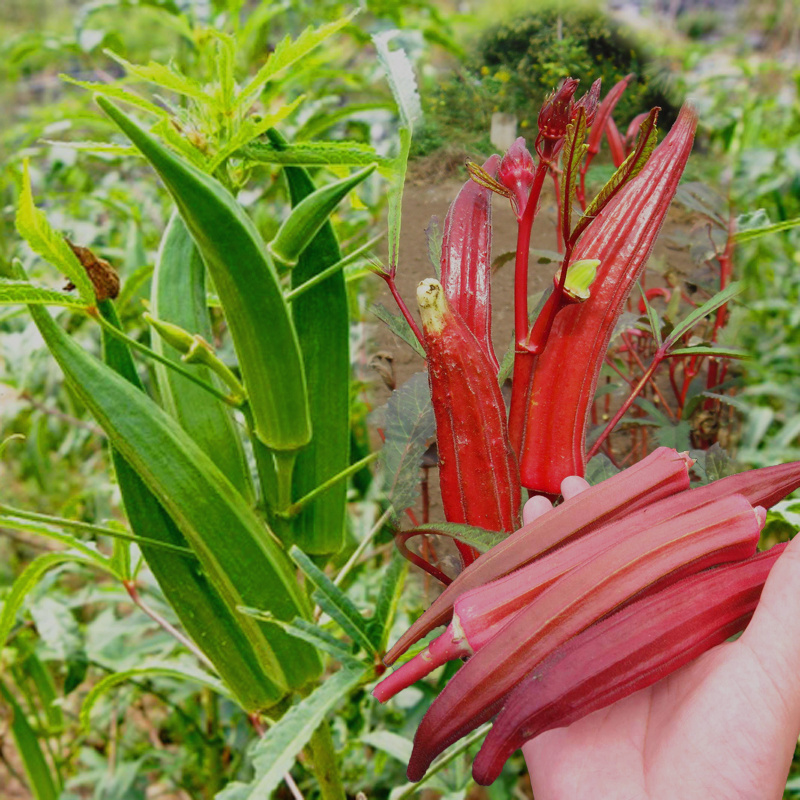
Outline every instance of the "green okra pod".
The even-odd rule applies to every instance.
[[[271,255],[288,266],[295,266],[300,256],[315,238],[323,226],[328,223],[331,214],[347,194],[371,174],[377,165],[373,164],[343,179],[303,194],[299,202],[293,197],[293,209],[278,231],[274,239],[269,243],[268,248]],[[297,171],[303,168],[293,168]]]
[[[268,256],[263,240],[245,211],[220,183],[169,150],[106,98],[98,97],[97,102],[151,164],[164,182],[211,275],[229,326],[248,397],[257,437],[273,451],[293,452],[307,444],[312,436],[303,362],[295,329],[274,266]]]
[[[205,575],[198,562],[158,547],[141,547],[151,570],[186,631],[214,664],[220,675],[245,709],[254,710],[271,705],[283,695],[283,687],[275,684],[266,671],[240,622],[238,614],[230,608]],[[173,520],[136,472],[113,446],[111,454],[127,518],[132,530],[137,536],[179,546],[187,546],[187,541]],[[106,363],[139,390],[144,391],[128,347],[123,341],[103,332],[103,356]],[[120,327],[116,311],[111,301],[98,303],[100,313],[112,324]]]
[[[253,492],[240,435],[231,413],[224,403],[168,368],[157,365],[156,374],[163,405],[210,457],[246,499],[252,499]],[[212,334],[206,299],[205,268],[199,253],[181,218],[174,213],[164,233],[152,282],[151,305],[155,317],[160,321],[172,324],[210,341]],[[165,341],[163,336],[155,336],[152,348],[174,361],[181,363],[180,351]],[[204,382],[215,384],[215,378],[208,366],[199,363],[189,366]]]
[[[339,271],[296,298],[292,304],[293,317],[304,356],[311,418],[314,434],[311,443],[298,454],[293,481],[293,498],[301,498],[350,465],[350,328],[347,291],[343,272]],[[347,482],[341,481],[311,503],[292,521],[294,541],[306,552],[314,554],[333,554],[343,547]],[[300,255],[291,276],[293,287],[300,286],[331,265],[341,260],[340,248],[331,222],[327,218]],[[285,167],[284,171],[292,204],[298,209],[314,192],[314,184],[307,171],[300,167]],[[273,145],[279,148],[286,144],[280,134],[273,130],[267,133]]]
[[[298,616],[309,618],[310,607],[283,552],[248,504],[208,456],[166,412],[114,370],[88,353],[60,328],[45,309],[30,306],[31,313],[52,355],[57,360],[72,388],[109,437],[110,442],[164,508],[199,559],[201,569],[252,646],[257,660],[273,684],[262,686],[267,697],[257,705],[262,709],[279,701],[290,689],[302,686],[320,676],[321,662],[315,649],[285,634],[278,626],[257,621],[237,611],[242,605],[268,611],[278,619],[289,621]]]

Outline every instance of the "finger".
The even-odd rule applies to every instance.
[[[523,506],[522,517],[524,526],[528,524],[548,511],[552,510],[552,504],[544,496],[538,495],[528,500]]]
[[[564,500],[569,500],[591,486],[584,478],[574,475],[572,476],[567,476],[561,483],[561,492]]]
[[[752,620],[740,639],[756,656],[760,667],[769,679],[769,683],[779,688],[780,697],[775,700],[786,705],[794,715],[800,714],[800,683],[796,680],[797,666],[800,661],[800,535],[788,545],[771,570]]]

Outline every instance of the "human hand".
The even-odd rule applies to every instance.
[[[785,551],[771,571],[752,621],[737,642],[721,644],[661,681],[567,727],[546,732],[522,747],[536,800],[561,800],[589,796],[612,800],[705,800],[717,798],[728,800],[770,800],[781,797],[800,729],[800,536]],[[526,522],[546,511],[544,498],[533,498],[525,507]],[[568,498],[589,484],[571,476],[562,488]]]

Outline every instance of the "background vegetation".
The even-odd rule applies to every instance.
[[[517,115],[521,133],[535,125],[535,109],[561,76],[602,77],[606,88],[630,71],[638,75],[616,115],[621,125],[654,103],[665,107],[664,123],[688,94],[699,108],[702,128],[680,199],[693,220],[670,234],[692,265],[685,279],[703,285],[732,218],[742,232],[774,224],[776,232],[737,244],[734,271],[747,280],[747,294],[731,315],[727,336],[753,353],[725,400],[737,422],[725,446],[743,467],[800,459],[800,231],[780,225],[800,216],[800,65],[796,57],[800,16],[793,3],[767,2],[688,6],[676,17],[657,7],[621,23],[600,8],[488,4],[468,10],[435,2],[366,1],[357,17],[281,83],[281,102],[306,101],[280,125],[292,139],[354,140],[389,155],[396,146],[395,105],[370,43],[371,34],[396,28],[418,74],[425,117],[412,151],[434,163],[454,151],[488,155],[491,115],[498,111]],[[13,228],[24,156],[32,156],[32,178],[52,223],[82,244],[100,250],[119,270],[124,285],[119,307],[129,335],[146,344],[150,335],[140,317],[169,208],[167,195],[143,165],[122,152],[82,148],[81,141],[122,143],[79,82],[134,82],[120,59],[134,64],[165,63],[202,83],[212,80],[218,57],[212,30],[235,36],[238,80],[253,74],[285,35],[343,17],[353,5],[331,1],[272,4],[235,0],[6,0],[0,14],[0,274],[9,275],[13,258],[21,257],[39,280],[60,289],[58,279],[32,259]],[[190,674],[195,665],[186,650],[134,604],[118,584],[84,567],[63,566],[50,570],[31,591],[0,654],[0,781],[4,798],[127,800],[216,797],[231,779],[250,780],[257,732],[237,705],[179,674],[136,674],[130,670],[150,661],[170,662]],[[0,309],[0,444],[0,503],[90,524],[121,525],[120,497],[104,438],[54,364],[24,310]],[[445,675],[380,708],[360,687],[332,714],[332,732],[348,795],[400,799],[423,791],[405,786],[404,765],[414,727]],[[382,482],[365,469],[350,482],[346,549],[333,560],[341,567],[359,545],[358,558],[340,587],[357,608],[369,616],[390,581],[400,581],[404,567],[392,556],[391,533],[380,521],[387,506]],[[279,226],[287,195],[277,167],[266,165],[229,176],[245,189],[239,197],[268,241]],[[470,781],[467,760],[459,753],[425,787],[444,798],[519,796],[527,791],[520,758],[511,762],[496,785],[480,795]],[[384,228],[386,185],[376,178],[334,220],[339,240],[356,249]],[[35,557],[61,548],[17,527],[0,530],[0,599]],[[355,366],[368,361],[368,302],[375,291],[362,258],[347,276]],[[352,387],[354,450],[364,456],[371,447],[366,418],[373,402],[363,369],[355,369]],[[426,602],[422,580],[410,580],[396,607],[395,630],[402,629]],[[278,795],[320,796],[306,758],[300,758]],[[175,620],[151,575],[144,569],[136,578],[157,615]],[[789,501],[773,515],[767,536],[786,537],[800,522]],[[96,332],[75,314],[66,323],[90,351],[99,350]],[[185,101],[151,86],[149,98],[184,109]],[[112,673],[124,677],[106,693],[88,694]],[[800,796],[800,766],[787,785],[787,797]],[[94,703],[88,728],[79,716],[88,695]],[[222,357],[231,358],[230,346],[217,320]],[[147,385],[156,386],[153,367],[140,365]],[[101,550],[112,553],[110,539],[100,539]]]

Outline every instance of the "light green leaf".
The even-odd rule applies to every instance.
[[[800,225],[800,216],[792,219],[782,221],[759,227],[737,231],[734,236],[734,240],[738,243],[749,242],[764,236],[789,230]]]
[[[212,99],[199,82],[183,74],[173,66],[151,61],[146,65],[135,65],[110,50],[104,49],[104,54],[125,68],[129,74],[160,87],[191,98],[203,104],[212,104]]]
[[[389,637],[409,567],[409,563],[395,548],[383,578],[378,598],[375,605],[375,612],[369,624],[369,633],[372,640],[377,642],[379,652],[384,652],[388,644]]]
[[[118,84],[110,84],[77,80],[70,75],[60,74],[59,78],[66,82],[105,96],[116,99],[139,108],[160,118],[168,118],[168,112],[164,109]]]
[[[403,532],[404,537],[411,538],[411,536],[424,534],[445,536],[472,547],[484,553],[500,542],[507,538],[507,534],[489,530],[465,524],[443,522],[420,525]]]
[[[97,562],[77,552],[66,551],[45,554],[39,556],[32,561],[15,580],[10,591],[6,597],[0,612],[0,649],[4,646],[13,627],[17,616],[27,596],[35,587],[46,572],[65,563],[78,563],[96,567]]]
[[[650,303],[644,290],[639,281],[637,281],[643,303],[644,303],[650,324],[651,332],[658,347],[662,345],[661,324],[657,313]]]
[[[677,324],[663,344],[669,349],[705,317],[728,302],[743,291],[744,287],[741,282],[733,282],[725,289],[716,294],[701,306],[695,309],[681,322]]]
[[[166,663],[155,663],[148,665],[129,669],[108,675],[97,683],[86,696],[80,711],[79,719],[81,727],[85,730],[90,730],[90,715],[95,705],[104,695],[117,686],[135,678],[165,677],[177,679],[181,681],[189,680],[213,691],[226,698],[231,699],[231,695],[222,682],[210,675],[197,669],[193,669],[184,664]]]
[[[29,785],[35,800],[57,800],[60,793],[57,787],[57,780],[54,776],[44,756],[36,733],[28,721],[26,714],[4,683],[0,680],[0,697],[9,708],[8,716],[11,732],[15,742],[17,751],[22,761]]]
[[[586,135],[587,125],[585,108],[580,107],[576,118],[568,124],[564,143],[562,161],[561,189],[562,207],[562,234],[565,241],[569,239],[571,227],[572,210],[580,167],[588,148],[584,143]]]
[[[26,281],[19,281],[0,278],[0,305],[32,304],[53,305],[82,309],[86,308],[87,303],[74,295],[44,287],[37,286]]]
[[[300,142],[286,145],[284,149],[279,149],[268,142],[253,142],[244,148],[243,155],[253,161],[261,163],[271,163],[289,166],[322,166],[331,165],[364,166],[377,162],[386,169],[394,165],[392,160],[378,154],[372,146],[360,142],[342,141],[325,141],[321,142]]]
[[[369,653],[375,655],[376,649],[368,634],[368,623],[350,599],[312,562],[310,558],[294,544],[289,552],[291,558],[306,576],[318,589],[314,594],[321,608],[339,624],[344,632]]]
[[[129,156],[134,156],[139,157],[140,155],[134,147],[108,142],[82,141],[64,141],[48,140],[46,139],[42,142],[55,146],[67,148],[81,152],[85,152],[102,155]]]
[[[228,157],[266,132],[269,128],[273,127],[292,113],[306,97],[300,96],[290,103],[283,106],[276,112],[265,116],[256,122],[250,118],[243,120],[232,138],[225,143],[224,147],[219,150],[208,166],[208,170],[212,172]]]
[[[425,354],[422,347],[407,321],[402,315],[396,314],[390,311],[382,303],[375,303],[369,308],[373,315],[386,324],[393,333],[415,350],[418,355],[425,358]]]
[[[43,211],[37,208],[34,202],[27,158],[23,163],[23,185],[16,216],[16,226],[19,233],[34,251],[59,270],[75,285],[82,300],[89,305],[93,305],[95,301],[94,289],[86,271],[61,234],[51,227]]]
[[[341,670],[325,681],[311,694],[292,707],[253,747],[252,756],[255,776],[250,783],[232,782],[216,796],[216,800],[267,800],[292,766],[298,753],[306,746],[314,732],[338,703],[360,684],[367,674],[365,669],[346,669]]]
[[[742,359],[751,358],[753,355],[746,351],[738,349],[715,345],[696,345],[670,351],[669,355],[673,356],[680,355],[705,355],[714,356],[720,358],[735,358]]]
[[[275,48],[265,63],[248,84],[244,87],[234,103],[233,109],[248,110],[258,98],[266,84],[283,73],[294,64],[302,59],[323,42],[349,23],[357,12],[355,11],[343,18],[317,27],[310,26],[294,39],[287,35]]]

